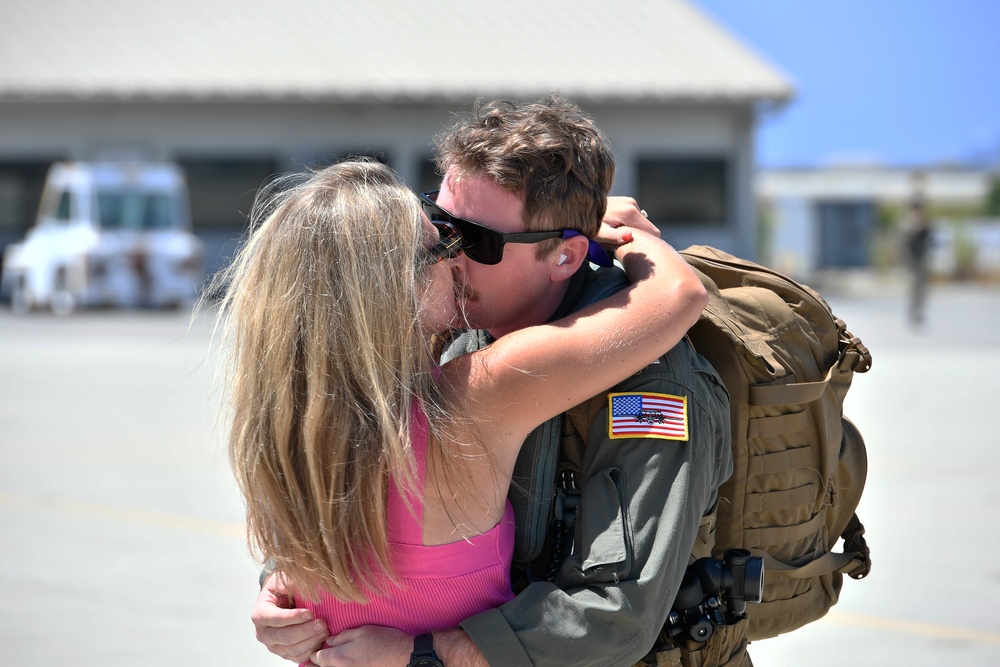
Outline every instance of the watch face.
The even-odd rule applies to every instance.
[[[443,663],[438,659],[426,656],[420,656],[412,659],[408,666],[409,667],[443,667]]]

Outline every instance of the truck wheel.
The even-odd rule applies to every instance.
[[[19,315],[24,315],[30,312],[32,305],[27,288],[25,276],[19,276],[13,283],[10,297],[11,301],[11,309],[14,314]]]
[[[64,269],[62,269],[57,276],[55,288],[51,296],[50,303],[50,307],[53,313],[58,316],[67,316],[73,313],[76,308],[76,298],[69,289],[67,277]]]

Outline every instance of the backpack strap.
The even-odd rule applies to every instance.
[[[772,557],[764,551],[756,548],[749,550],[756,556],[761,557],[764,561],[766,572],[781,572],[791,578],[809,578],[835,572],[846,574],[854,579],[861,579],[868,575],[871,569],[870,550],[864,539],[864,527],[855,513],[842,534],[845,550],[841,552],[830,552],[802,566],[795,566],[784,563]]]
[[[584,434],[589,431],[589,423],[586,419],[586,412],[576,412],[581,408],[586,409],[583,404],[566,413],[567,418],[563,423],[560,464],[560,468],[567,468],[579,477],[583,467],[583,460],[586,446]]]
[[[538,426],[526,439],[516,461],[509,493],[515,512],[515,543],[514,562],[527,563],[537,558],[542,552],[549,528],[549,522],[554,510],[555,498],[552,491],[557,479],[557,462],[560,458],[559,448],[564,419],[559,415]]]
[[[715,544],[715,534],[719,501],[717,500],[710,513],[702,516],[699,527],[689,560],[689,564],[703,557],[711,557]]]
[[[752,385],[748,387],[750,405],[757,406],[804,405],[819,399],[827,389],[832,378],[840,369],[840,363],[832,365],[822,380],[815,382],[806,382],[782,385]]]
[[[854,552],[855,556],[850,567],[844,567],[840,571],[854,579],[862,579],[870,573],[871,567],[870,549],[864,538],[865,528],[855,513],[842,534],[844,541],[845,552]]]

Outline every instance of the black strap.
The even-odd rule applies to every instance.
[[[434,656],[435,654],[433,647],[433,635],[430,633],[426,633],[418,635],[414,639],[414,644],[413,657],[424,656]]]
[[[845,552],[854,552],[855,564],[845,572],[853,579],[862,579],[870,573],[871,567],[870,549],[864,538],[865,528],[855,513],[842,534]]]
[[[430,665],[436,665],[439,667],[443,667],[443,664],[433,648],[433,635],[429,633],[424,633],[414,637],[414,649],[411,655],[408,667],[415,665],[426,667]]]

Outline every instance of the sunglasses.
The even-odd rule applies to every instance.
[[[439,241],[432,246],[426,249],[422,265],[427,266],[439,263],[445,259],[451,259],[457,257],[463,250],[462,237],[456,228],[450,223],[434,221],[432,223],[439,232]]]
[[[504,246],[508,243],[518,243],[529,244],[555,238],[568,238],[582,234],[578,231],[569,229],[515,233],[503,233],[474,222],[453,215],[435,204],[440,190],[419,194],[424,213],[434,224],[447,223],[454,226],[461,235],[462,245],[461,249],[469,259],[485,265],[496,265],[502,260]],[[593,240],[588,239],[590,245],[588,255],[590,261],[603,266],[611,266],[611,260],[602,247]]]

